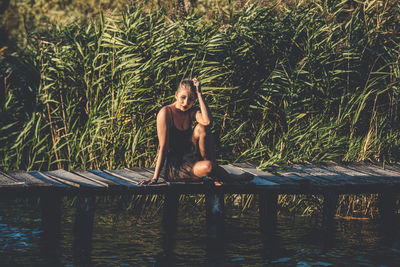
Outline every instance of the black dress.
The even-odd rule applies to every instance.
[[[198,146],[193,144],[192,140],[192,136],[193,132],[191,126],[186,130],[181,130],[177,129],[173,120],[172,112],[171,108],[167,105],[167,109],[170,115],[171,120],[171,124],[169,128],[169,149],[167,152],[161,172],[161,174],[165,179],[169,181],[173,181],[185,179],[190,179],[197,178],[191,173],[194,163],[202,159],[198,151]],[[190,112],[187,112],[188,116],[190,116]]]

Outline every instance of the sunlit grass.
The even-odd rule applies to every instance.
[[[400,39],[398,32],[400,5],[397,1],[368,1],[364,3],[351,1],[330,1],[330,5],[317,1],[287,1],[280,5],[261,6],[248,3],[238,8],[238,3],[229,2],[217,9],[221,16],[205,14],[207,10],[198,5],[186,17],[173,16],[164,9],[154,10],[133,5],[121,15],[101,11],[89,24],[61,26],[31,36],[24,50],[12,55],[2,54],[0,67],[6,95],[1,104],[0,133],[0,168],[6,170],[116,168],[135,166],[154,166],[157,147],[155,116],[161,107],[173,101],[173,94],[180,80],[186,77],[197,77],[202,81],[204,94],[209,103],[215,120],[213,130],[218,139],[217,150],[220,162],[259,162],[261,169],[289,162],[346,161],[366,161],[393,162],[399,160],[399,59]]]

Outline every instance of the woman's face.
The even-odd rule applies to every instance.
[[[195,100],[195,96],[193,94],[190,89],[182,88],[181,88],[175,93],[176,103],[177,103],[176,106],[179,110],[184,111],[186,111],[190,109],[193,105]]]

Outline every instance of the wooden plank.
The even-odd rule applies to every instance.
[[[269,182],[269,185],[275,186],[282,185],[294,185],[299,183],[294,182],[290,179],[287,179],[284,177],[268,172],[257,170],[255,165],[252,165],[248,163],[240,164],[242,163],[234,163],[230,165],[232,165],[241,169],[249,173],[253,174],[253,175]]]
[[[321,170],[325,170],[330,173],[336,173],[341,176],[340,180],[344,182],[345,185],[360,185],[371,184],[371,180],[367,179],[364,178],[368,177],[368,175],[351,170],[339,165],[335,164],[316,164],[315,166]]]
[[[53,184],[46,182],[37,178],[36,178],[27,172],[21,171],[16,171],[12,172],[8,172],[7,174],[16,180],[20,182],[22,182],[30,186],[53,186]]]
[[[294,165],[288,165],[283,167],[283,169],[294,174],[303,178],[310,181],[311,186],[333,186],[338,185],[327,179],[312,175],[308,173],[303,169],[302,165],[298,165],[292,164]]]
[[[0,172],[0,186],[21,186],[21,187],[25,186],[25,182],[18,181],[14,179],[8,175]]]
[[[59,169],[59,170],[43,172],[47,175],[51,176],[51,178],[55,177],[58,179],[56,180],[61,180],[65,183],[74,183],[79,185],[79,187],[98,188],[103,188],[104,186],[91,180],[85,178],[76,174],[69,172],[65,170]]]
[[[292,172],[281,169],[273,172],[279,175],[283,178],[284,178],[289,182],[285,182],[288,183],[286,184],[298,186],[297,185],[307,186],[311,185],[311,181],[310,179],[306,179],[303,177],[299,176],[297,172]]]
[[[378,176],[383,176],[393,178],[393,181],[396,182],[400,182],[400,173],[391,170],[385,169],[382,168],[382,167],[375,165],[371,165],[363,163],[353,163],[348,166],[352,167],[353,166],[361,168],[364,170],[368,171],[368,172]]]
[[[152,179],[154,174],[155,169],[153,168],[128,168],[131,170],[139,173],[146,177],[148,178],[146,179]],[[165,185],[165,183],[170,184],[172,183],[168,181],[162,176],[160,176],[159,179],[158,183],[155,185]],[[181,180],[177,182],[172,182],[173,184],[186,183],[184,180]]]
[[[385,164],[383,168],[383,169],[388,170],[390,170],[400,174],[400,165],[396,164]]]
[[[50,184],[56,187],[62,187],[67,188],[70,186],[58,181],[53,179],[49,177],[38,171],[29,171],[28,173],[34,177],[45,182]]]
[[[376,184],[392,184],[394,183],[394,179],[387,176],[381,176],[383,175],[379,173],[371,170],[365,166],[358,165],[354,164],[348,164],[350,165],[345,165],[346,168],[357,171],[357,172],[366,174],[367,176],[368,174],[368,179],[375,183]]]
[[[235,163],[231,165],[233,165],[239,167],[244,170],[245,170],[254,175],[256,174],[263,177],[263,178],[280,185],[291,186],[302,185],[302,186],[310,183],[310,181],[299,176],[295,173],[289,172],[281,168],[279,169],[274,169],[274,170],[270,172],[257,170],[256,165],[249,163]]]
[[[90,172],[105,179],[112,181],[112,182],[120,184],[122,186],[130,188],[132,187],[136,187],[138,186],[134,183],[123,180],[119,178],[109,174],[102,171],[101,170],[91,169]]]
[[[153,178],[154,169],[140,168],[136,167],[132,167],[130,168],[125,168],[124,170],[130,171],[134,173],[136,175],[141,175],[139,176],[144,178],[142,179],[149,179]]]
[[[65,185],[70,186],[76,188],[80,188],[81,186],[80,184],[67,180],[52,175],[47,173],[39,172],[40,174],[50,180],[56,181]]]
[[[375,176],[372,176],[363,172],[360,172],[356,170],[350,168],[346,168],[348,167],[344,165],[339,165],[335,163],[330,163],[332,164],[328,164],[326,168],[333,171],[351,176],[353,177],[353,181],[354,181],[360,184],[378,184],[380,183],[376,180]]]
[[[137,184],[143,180],[147,180],[148,178],[138,173],[134,172],[130,170],[124,169],[120,169],[118,170],[102,170],[105,172],[115,176],[121,179]]]
[[[246,171],[241,168],[239,168],[233,165],[220,165],[220,167],[221,167],[230,174],[233,175],[241,175],[245,173]]]
[[[120,185],[120,184],[107,179],[101,177],[91,172],[84,170],[76,170],[72,172],[83,177],[90,180],[100,184],[108,188],[120,187],[123,185]]]
[[[301,168],[302,171],[319,178],[324,179],[333,185],[343,185],[343,186],[351,184],[356,184],[353,180],[352,182],[352,177],[345,174],[340,174],[336,172],[330,171],[326,169],[321,168],[315,165],[296,164],[292,166],[295,168]]]
[[[230,164],[226,166],[229,166],[240,170],[244,173],[245,172],[252,174],[254,176],[252,180],[249,181],[249,182],[258,186],[278,186],[280,185],[276,183],[269,180],[268,179],[269,176],[273,176],[274,175],[266,172],[264,172],[260,171],[254,168],[251,168],[249,164],[243,165],[241,166],[247,166],[243,168],[236,166],[232,164]]]

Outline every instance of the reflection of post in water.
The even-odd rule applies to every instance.
[[[215,192],[211,192],[206,194],[206,216],[207,238],[207,246],[206,250],[207,254],[207,266],[220,266],[224,259],[224,249],[225,245],[224,238],[224,194]]]
[[[264,248],[264,252],[267,257],[272,256],[276,257],[279,253],[281,249],[280,240],[278,236],[276,231],[277,227],[277,214],[278,210],[277,205],[278,194],[273,192],[258,193],[259,218],[260,234],[261,232]]]
[[[162,226],[163,226],[162,241],[163,255],[159,256],[157,260],[157,266],[169,266],[173,265],[173,252],[175,245],[175,237],[177,226],[177,221],[179,198],[179,194],[172,192],[170,192],[165,194],[164,202],[164,206]]]
[[[207,233],[209,237],[213,237],[215,238],[223,236],[224,224],[224,194],[215,192],[211,192],[206,194],[206,217]]]
[[[278,194],[271,192],[265,193],[259,193],[259,214],[260,232],[264,237],[268,237],[276,232],[277,216],[277,202]]]
[[[393,192],[387,191],[389,192],[383,192],[378,195],[378,201],[377,205],[379,210],[379,227],[383,235],[384,239],[383,241],[388,245],[394,244],[392,243],[396,241],[399,232],[398,228],[399,224],[399,215],[396,216],[397,209],[396,204],[396,194]]]
[[[336,233],[337,229],[335,220],[334,219],[337,209],[338,201],[339,197],[338,193],[334,192],[328,192],[323,195],[324,196],[322,215],[322,234],[321,239],[323,243],[322,245],[324,249],[329,249],[333,247]]]
[[[78,196],[77,202],[76,213],[74,228],[73,255],[73,260],[74,264],[79,265],[86,266],[91,265],[92,234],[93,228],[94,217],[95,209],[95,196]]]
[[[334,192],[328,192],[324,194],[323,210],[322,215],[323,216],[322,221],[322,226],[325,231],[330,231],[334,232],[335,230],[335,224],[334,217],[336,213],[337,209],[338,198],[338,194]]]
[[[42,216],[41,227],[42,231],[41,238],[41,253],[43,261],[45,266],[56,266],[60,265],[61,257],[60,237],[61,223],[61,206],[62,200],[60,195],[56,194],[49,193],[40,197],[41,214]]]

